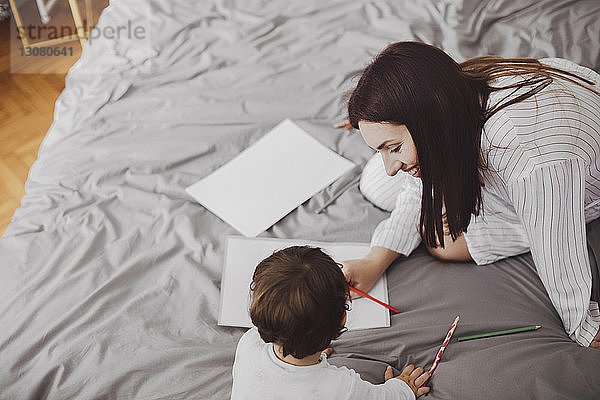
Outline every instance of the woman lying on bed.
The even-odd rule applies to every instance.
[[[416,42],[402,42],[389,45],[365,69],[349,100],[348,109],[351,126],[360,130],[366,144],[380,152],[366,165],[361,181],[361,190],[370,201],[393,212],[373,233],[370,253],[363,259],[346,261],[343,267],[344,274],[351,284],[364,291],[369,289],[399,254],[409,255],[423,240],[432,254],[440,259],[462,261],[473,260],[478,264],[485,264],[530,250],[539,275],[570,337],[582,346],[600,347],[600,315],[596,288],[592,297],[592,276],[586,243],[586,224],[600,217],[600,76],[591,70],[563,59],[505,59],[497,57],[481,57],[458,64],[440,49]]]

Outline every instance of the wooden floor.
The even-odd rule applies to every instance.
[[[66,73],[74,61],[79,58],[81,48],[77,41],[72,43],[75,57],[67,60],[61,57],[55,57],[48,71],[64,71],[56,74],[11,74],[10,56],[11,50],[16,52],[14,39],[11,48],[10,31],[11,25],[9,21],[2,21],[0,25],[0,182],[0,236],[3,235],[12,218],[14,211],[20,206],[20,202],[25,193],[24,186],[30,168],[37,157],[38,148],[53,120],[54,103],[63,89]],[[96,13],[96,21],[99,11]]]

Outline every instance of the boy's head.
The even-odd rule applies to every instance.
[[[257,328],[263,340],[268,343],[273,342],[282,346],[284,356],[290,354],[294,357],[300,359],[324,349],[342,333],[342,323],[347,309],[347,302],[350,298],[348,285],[339,265],[319,248],[304,246],[293,246],[276,252],[259,263],[254,273],[251,286],[252,294],[252,302],[250,308],[250,315],[253,323]]]

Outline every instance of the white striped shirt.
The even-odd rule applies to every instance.
[[[585,223],[600,217],[600,96],[584,88],[560,79],[555,79],[553,83],[529,99],[513,104],[493,115],[485,125],[481,143],[483,152],[491,170],[484,174],[483,199],[483,216],[472,217],[468,230],[464,235],[470,253],[477,264],[485,264],[531,250],[538,273],[570,337],[581,345],[588,346],[598,329],[600,318],[597,302],[590,302],[591,277],[586,240]],[[371,245],[383,247],[408,255],[419,245],[420,182],[410,179],[397,194],[395,207],[390,217],[378,226],[373,235]],[[541,59],[542,63],[573,72],[596,83],[595,89],[600,92],[600,75],[589,69],[563,59]],[[523,92],[512,93],[513,88],[491,93],[489,104],[498,104],[508,95],[515,96]],[[504,77],[497,80],[492,86],[502,86],[517,82],[523,77]],[[365,174],[361,182],[361,190],[368,186],[369,174]]]

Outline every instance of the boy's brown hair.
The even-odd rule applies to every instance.
[[[253,323],[257,328],[262,339],[268,343],[276,343],[282,346],[284,356],[290,354],[294,357],[300,359],[324,349],[343,332],[342,321],[348,307],[347,302],[350,298],[348,285],[339,265],[319,248],[304,246],[293,246],[276,252],[259,263],[255,270],[251,286],[252,296],[250,315]]]

